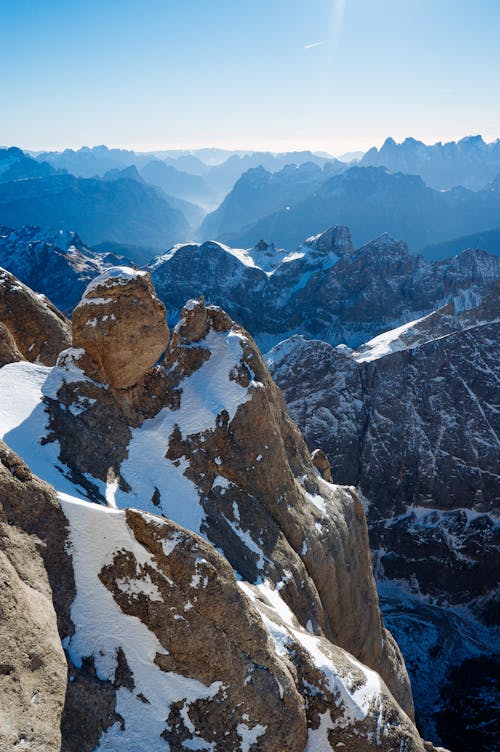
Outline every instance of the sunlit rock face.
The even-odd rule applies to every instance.
[[[0,321],[2,325],[2,345],[4,362],[9,362],[10,352],[13,360],[21,358],[32,362],[36,361],[45,365],[54,365],[58,354],[71,343],[71,324],[49,300],[35,293],[6,270],[0,268]]]
[[[139,382],[146,372],[158,359],[165,349],[170,334],[166,323],[164,306],[156,297],[148,274],[125,267],[111,267],[89,285],[82,300],[73,313],[73,346],[84,350],[97,367],[97,376],[114,388],[123,389],[133,386]]]
[[[14,361],[0,369],[0,396],[20,382],[19,402],[2,412],[5,439],[58,493],[36,479],[27,467],[6,448],[2,469],[9,526],[33,535],[53,597],[55,616],[48,631],[54,639],[54,623],[65,651],[69,675],[63,712],[56,702],[52,718],[60,717],[64,750],[133,749],[142,752],[165,749],[247,750],[312,749],[390,750],[395,746],[422,752],[425,747],[412,722],[413,706],[406,670],[397,647],[382,623],[370,563],[366,523],[356,490],[328,483],[325,461],[313,460],[252,338],[223,311],[200,300],[188,301],[172,334],[158,322],[160,308],[148,278],[126,269],[97,279],[85,297],[73,347],[62,352],[54,368]],[[113,381],[121,347],[130,354],[130,321],[123,313],[129,285],[131,304],[158,325],[156,338],[137,357],[130,387]],[[85,340],[90,311],[103,305],[116,330],[103,321],[102,340],[111,335],[115,351],[108,362],[92,336]],[[30,515],[21,497],[41,506]],[[32,493],[38,482],[44,487],[42,496]]]

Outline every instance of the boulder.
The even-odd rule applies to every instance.
[[[169,335],[165,307],[157,298],[148,273],[135,270],[128,267],[111,267],[93,280],[87,288],[83,297],[73,314],[73,347],[84,349],[92,362],[94,377],[117,389],[126,389],[135,385],[142,379],[145,373],[159,358],[167,346]]]

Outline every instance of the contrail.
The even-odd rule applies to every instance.
[[[304,46],[304,49],[309,49],[325,44],[326,39],[322,41],[317,41],[315,42]]]

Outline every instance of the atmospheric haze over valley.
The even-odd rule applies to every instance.
[[[194,3],[106,3],[49,1],[42,7],[0,6],[5,38],[0,55],[3,89],[0,146],[0,750],[19,752],[493,752],[499,748],[499,479],[500,99],[498,91],[500,7],[491,0],[423,2],[348,0]]]

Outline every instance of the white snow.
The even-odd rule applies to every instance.
[[[374,710],[380,714],[382,705],[381,685],[379,675],[359,662],[351,655],[340,648],[335,648],[356,672],[354,676],[351,670],[342,670],[335,662],[333,656],[329,654],[328,643],[299,626],[295,616],[269,581],[254,586],[238,581],[240,587],[259,609],[265,626],[274,642],[278,655],[286,655],[291,639],[300,643],[310,656],[317,669],[322,672],[333,695],[337,696],[343,707],[343,716],[336,720],[334,724],[326,718],[322,723],[320,729],[314,732],[310,744],[326,737],[326,730],[336,728],[344,728],[355,722],[364,720],[370,711]],[[276,614],[277,619],[270,618],[262,604]],[[359,681],[360,674],[364,679],[364,683]],[[310,750],[317,749],[313,746],[308,746]]]
[[[58,357],[56,366],[47,370],[46,379],[42,387],[42,395],[53,399],[57,399],[57,393],[63,383],[88,382],[100,388],[107,389],[107,385],[94,381],[87,377],[77,364],[79,357],[84,354],[84,350],[80,348],[75,348],[71,347],[61,352]]]
[[[146,271],[137,270],[130,267],[122,266],[113,266],[108,268],[90,282],[85,291],[83,297],[86,297],[88,293],[101,286],[106,285],[110,282],[122,285],[126,284],[130,281],[147,275]]]
[[[241,744],[240,748],[241,752],[249,752],[252,746],[257,743],[259,737],[263,735],[267,730],[267,726],[262,724],[257,724],[250,728],[246,723],[241,723],[237,725],[237,732],[241,740]]]
[[[58,458],[59,445],[56,441],[42,445],[40,440],[48,435],[48,415],[42,401],[42,388],[53,369],[49,367],[22,361],[6,365],[0,369],[0,436],[10,448],[20,456],[30,468],[32,472],[61,491],[75,495],[84,496],[83,492],[63,475]]]
[[[180,384],[182,390],[180,408],[175,411],[165,408],[155,417],[144,422],[140,428],[133,430],[128,449],[128,458],[121,464],[121,475],[133,489],[129,492],[118,489],[115,495],[117,507],[133,506],[153,512],[157,511],[151,500],[156,488],[160,492],[162,513],[179,524],[199,534],[203,516],[197,486],[184,475],[189,463],[183,458],[175,464],[165,456],[174,427],[179,427],[183,438],[215,427],[216,416],[224,409],[232,420],[239,406],[251,398],[251,392],[229,376],[240,362],[242,353],[241,347],[242,337],[236,332],[209,332],[202,344],[209,349],[211,355],[201,368]]]
[[[357,351],[352,354],[354,359],[359,363],[372,361],[399,350],[407,349],[408,345],[400,339],[401,335],[416,327],[420,323],[433,314],[433,313],[415,320],[406,323],[396,328],[390,330],[379,335],[361,346]]]

